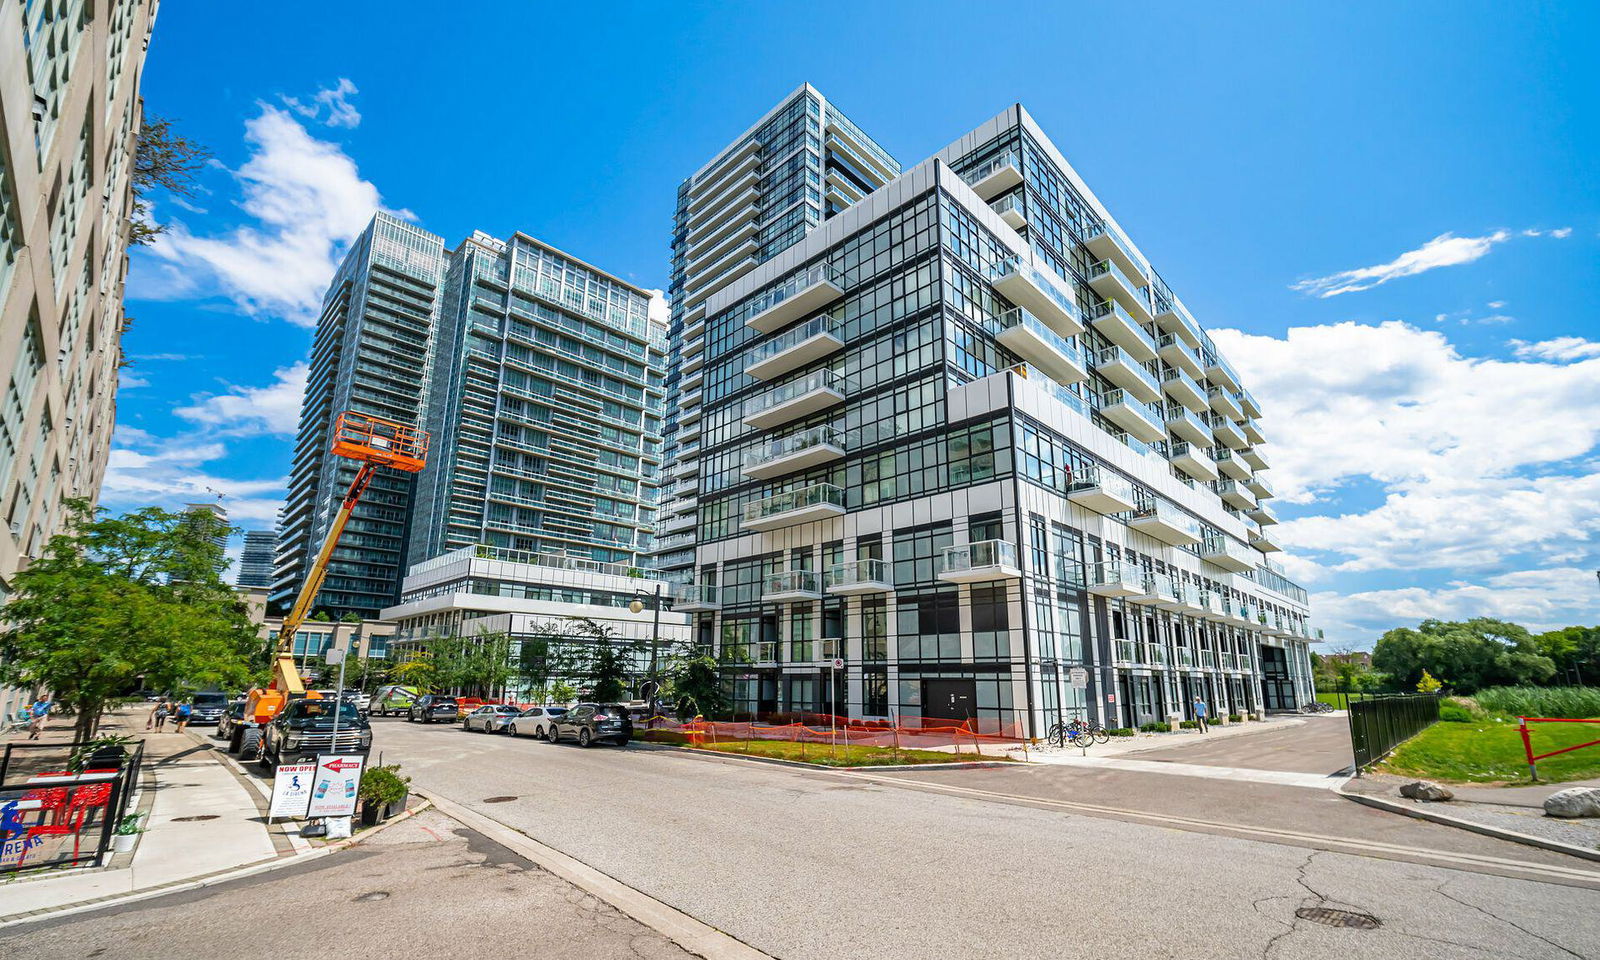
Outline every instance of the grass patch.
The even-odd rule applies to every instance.
[[[885,766],[934,763],[970,762],[976,760],[1009,760],[1003,754],[1003,747],[997,744],[987,747],[981,757],[964,747],[960,754],[926,750],[906,749],[895,751],[891,748],[856,745],[840,745],[835,747],[825,744],[767,740],[752,740],[747,743],[743,741],[731,741],[705,745],[705,749],[727,753],[805,762],[827,766]]]
[[[1600,717],[1600,689],[1587,687],[1492,687],[1479,691],[1473,698],[1481,708],[1489,712],[1515,717],[1586,718]]]
[[[1516,720],[1437,723],[1402,745],[1380,767],[1390,773],[1460,783],[1526,783],[1530,780]],[[1600,776],[1600,746],[1538,761],[1540,781],[1560,782]],[[1534,752],[1539,753],[1600,739],[1600,724],[1539,724],[1531,726]]]

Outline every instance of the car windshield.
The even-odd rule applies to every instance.
[[[510,706],[499,706],[494,708],[494,712],[505,715],[514,715],[519,713],[519,711],[516,707]]]
[[[223,706],[227,701],[227,696],[222,693],[198,693],[193,696],[192,701],[195,706]]]
[[[333,723],[335,704],[333,700],[299,700],[290,704],[286,716],[289,723],[297,724]],[[359,722],[359,713],[354,706],[348,703],[337,703],[339,722]]]

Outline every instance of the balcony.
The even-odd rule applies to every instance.
[[[659,531],[664,535],[692,531],[697,526],[697,516],[695,512],[670,516],[659,522]]]
[[[1115,300],[1103,300],[1091,310],[1091,322],[1094,327],[1114,343],[1121,346],[1141,362],[1152,360],[1157,356],[1156,344],[1137,319]]]
[[[1121,346],[1111,346],[1103,349],[1094,357],[1095,371],[1114,384],[1126,390],[1142,401],[1153,404],[1161,400],[1161,390],[1156,377]]]
[[[1243,428],[1246,436],[1252,444],[1263,444],[1267,442],[1266,437],[1256,419],[1251,418],[1244,421]]]
[[[1177,600],[1175,589],[1170,577],[1164,574],[1146,573],[1139,592],[1128,596],[1129,600],[1135,603],[1165,607],[1168,604],[1175,604]]]
[[[742,472],[745,478],[763,480],[798,472],[841,459],[845,454],[843,433],[824,423],[789,436],[777,438],[745,454]]]
[[[1224,502],[1240,510],[1249,510],[1257,505],[1257,501],[1253,494],[1239,481],[1231,480],[1222,480],[1216,486],[1216,491]]]
[[[1197,381],[1181,368],[1169,367],[1163,374],[1162,387],[1169,397],[1189,409],[1198,413],[1208,412],[1207,394]]]
[[[1104,561],[1089,566],[1086,571],[1085,586],[1090,594],[1112,598],[1125,598],[1137,596],[1144,591],[1145,570],[1137,565],[1126,561]]]
[[[1275,495],[1264,477],[1261,473],[1256,473],[1245,482],[1247,487],[1256,497],[1259,501],[1273,498]]]
[[[843,402],[845,398],[843,377],[830,369],[822,369],[746,400],[743,407],[743,422],[746,427],[764,430],[805,417]]]
[[[1207,398],[1211,409],[1233,421],[1242,420],[1244,415],[1236,397],[1232,392],[1214,384],[1208,391]]]
[[[1141,285],[1148,282],[1148,274],[1141,258],[1134,253],[1132,245],[1112,223],[1102,221],[1091,226],[1084,244],[1091,254],[1101,260],[1109,259],[1117,262],[1126,273],[1138,279]]]
[[[1062,289],[1054,279],[1014,255],[999,262],[991,269],[989,278],[995,290],[1012,303],[1026,309],[1063,337],[1076,335],[1083,330],[1081,313],[1072,294]]]
[[[995,333],[997,342],[1043,371],[1059,383],[1069,384],[1085,380],[1088,376],[1081,349],[1022,308],[1014,308],[986,322],[986,326]]]
[[[1157,342],[1159,356],[1171,366],[1187,373],[1192,380],[1203,378],[1204,374],[1198,358],[1180,336],[1169,332],[1161,335]],[[1204,395],[1202,391],[1200,403],[1204,404]]]
[[[1233,572],[1242,573],[1254,570],[1257,563],[1257,558],[1252,550],[1229,537],[1221,535],[1212,535],[1205,538],[1200,549],[1201,558],[1223,569]]]
[[[1247,515],[1258,524],[1264,526],[1277,524],[1279,520],[1266,504],[1258,504],[1256,507],[1247,511]]]
[[[1134,641],[1120,638],[1113,641],[1113,654],[1114,662],[1119,665],[1130,666],[1139,664],[1139,651],[1140,645]]]
[[[1243,450],[1248,445],[1246,439],[1236,424],[1223,414],[1212,414],[1207,421],[1216,439],[1237,451]]]
[[[673,587],[673,609],[677,612],[688,613],[716,611],[720,609],[718,589],[715,585],[705,584],[679,584]]]
[[[1072,502],[1101,514],[1110,515],[1129,511],[1137,507],[1137,494],[1131,482],[1120,476],[1095,466],[1092,466],[1069,479],[1067,498]]]
[[[1176,647],[1176,666],[1181,669],[1192,669],[1195,665],[1195,656],[1194,651],[1190,646],[1180,645]]]
[[[1240,457],[1255,470],[1263,470],[1268,469],[1268,464],[1257,447],[1253,446],[1246,446],[1239,450]]]
[[[1240,390],[1239,378],[1229,363],[1213,350],[1208,350],[1202,353],[1202,359],[1205,366],[1205,377],[1214,384],[1219,384],[1230,390]]]
[[[963,178],[975,193],[986,202],[1022,183],[1021,164],[1020,159],[1014,151],[1009,151],[964,174]]]
[[[1004,221],[1015,230],[1021,230],[1026,224],[1026,218],[1023,208],[1022,193],[1011,193],[990,204],[992,210]]]
[[[744,360],[745,372],[754,379],[768,381],[821,359],[843,348],[844,343],[835,333],[832,317],[819,316],[787,331],[772,340],[758,344],[746,352]]]
[[[1262,416],[1262,411],[1256,399],[1249,391],[1241,387],[1239,390],[1239,398],[1242,406],[1248,418],[1256,418]]]
[[[820,574],[814,571],[793,570],[771,574],[766,577],[763,582],[761,598],[763,602],[778,603],[800,602],[818,600],[822,598],[822,579]]]
[[[826,578],[826,592],[833,595],[857,595],[888,592],[892,589],[886,561],[878,559],[859,559],[833,565]]]
[[[1136,509],[1128,524],[1131,529],[1174,546],[1186,546],[1199,543],[1201,539],[1201,529],[1197,520],[1164,501],[1152,499]]]
[[[1214,441],[1208,423],[1179,403],[1168,402],[1164,409],[1166,428],[1173,436],[1203,447],[1210,447]],[[1209,461],[1213,459],[1208,455],[1206,459]],[[1215,472],[1214,463],[1211,471]],[[1215,479],[1214,475],[1207,479]]]
[[[1102,297],[1119,302],[1143,324],[1152,320],[1144,285],[1133,281],[1113,260],[1102,260],[1089,267],[1089,282],[1092,289]]]
[[[943,551],[938,576],[941,580],[954,583],[968,583],[1021,578],[1021,571],[1017,561],[1015,545],[1008,541],[993,539],[962,545],[952,545]]]
[[[1104,392],[1100,397],[1097,406],[1103,416],[1140,440],[1150,443],[1165,439],[1166,435],[1162,418],[1152,405],[1140,400],[1120,388]]]
[[[1252,547],[1263,553],[1282,552],[1282,546],[1269,534],[1263,530],[1255,530],[1250,535],[1250,543]]]
[[[1190,477],[1208,482],[1216,480],[1218,475],[1216,465],[1202,446],[1188,442],[1177,442],[1172,445],[1169,458],[1172,463]]]
[[[1223,609],[1224,601],[1220,596],[1209,591],[1201,590],[1197,594],[1198,615],[1203,618],[1210,621],[1221,621],[1226,618]]]
[[[1219,471],[1229,477],[1236,480],[1247,480],[1251,475],[1251,468],[1232,450],[1225,446],[1218,445],[1212,449],[1212,455],[1218,465]]]
[[[830,483],[816,483],[760,500],[745,504],[742,513],[742,529],[746,531],[763,531],[841,516],[846,512],[844,489]]]
[[[809,314],[819,310],[843,296],[843,285],[839,273],[827,264],[817,264],[764,294],[755,304],[755,312],[746,321],[748,326],[763,333],[772,333]]]

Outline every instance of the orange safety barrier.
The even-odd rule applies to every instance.
[[[724,741],[775,740],[826,745],[833,744],[905,749],[969,748],[980,755],[985,744],[1000,748],[1023,742],[1020,725],[990,719],[970,718],[961,720],[923,717],[901,717],[898,722],[831,716],[825,714],[771,715],[768,719],[709,721],[699,718],[684,724],[663,716],[650,717],[645,723],[646,729],[682,733],[691,747]]]
[[[1538,780],[1536,761],[1542,759],[1590,747],[1600,746],[1600,739],[1539,754],[1533,752],[1530,733],[1527,724],[1532,723],[1575,723],[1600,724],[1600,719],[1540,718],[1520,717],[1519,732],[1523,742],[1531,777],[1534,781]]]

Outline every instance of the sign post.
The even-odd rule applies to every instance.
[[[837,741],[837,687],[836,672],[844,667],[845,663],[842,658],[835,657],[830,662],[830,738],[832,745],[832,753],[836,755]]]

